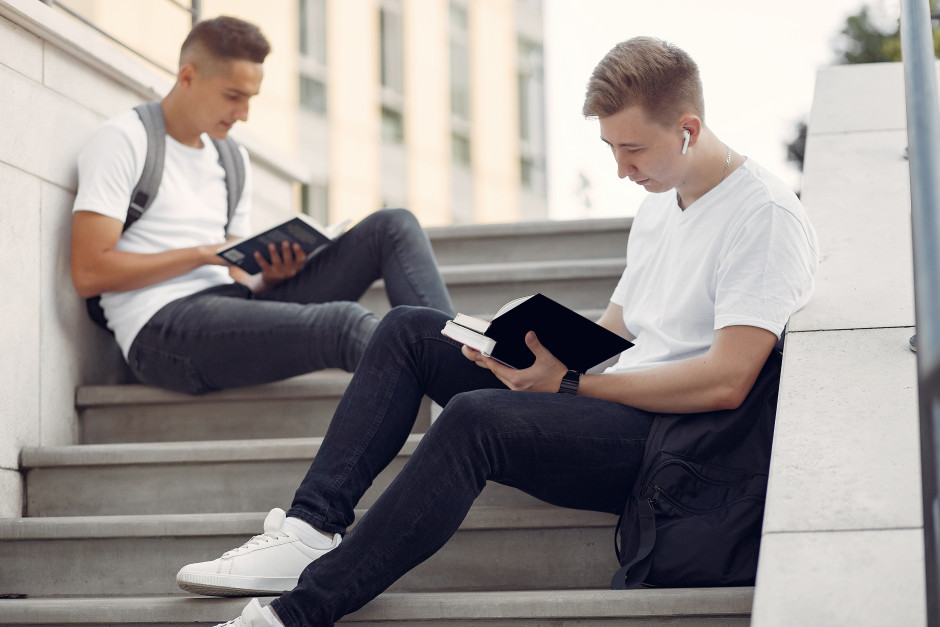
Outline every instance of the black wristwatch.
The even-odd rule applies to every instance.
[[[568,370],[561,381],[558,393],[563,393],[577,395],[581,373],[574,370]]]

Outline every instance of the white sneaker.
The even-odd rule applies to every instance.
[[[312,548],[304,544],[295,533],[281,530],[286,515],[282,509],[274,508],[267,516],[264,522],[264,533],[254,537],[240,547],[227,552],[216,560],[186,565],[177,573],[176,580],[179,587],[191,593],[212,596],[266,596],[277,595],[296,586],[301,573],[311,562],[337,547],[341,541],[341,535],[335,534],[330,547],[323,549]]]
[[[240,616],[233,620],[216,625],[216,627],[271,627],[272,624],[264,614],[264,610],[257,598],[253,598],[243,610]]]

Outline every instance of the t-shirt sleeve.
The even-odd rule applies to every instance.
[[[250,217],[252,201],[253,186],[252,171],[249,156],[246,149],[242,146],[239,146],[239,152],[244,162],[245,174],[245,182],[241,197],[236,207],[236,209],[228,228],[227,234],[232,237],[245,237],[252,234],[253,231],[251,225]]]
[[[616,305],[623,307],[626,305],[626,269],[621,276],[610,298],[610,302]]]
[[[766,329],[780,336],[790,316],[808,302],[812,291],[814,275],[818,261],[815,237],[803,220],[788,209],[773,203],[769,203],[752,214],[731,236],[719,260],[715,300],[715,330],[734,325],[747,325]]]
[[[108,123],[97,131],[89,144],[80,154],[78,162],[78,189],[72,211],[91,211],[115,218],[123,223],[126,217],[131,194],[142,172],[146,151],[146,132],[139,122],[139,135],[133,126]]]

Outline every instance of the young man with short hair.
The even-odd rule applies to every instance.
[[[554,505],[620,514],[638,474],[651,424],[658,414],[682,414],[685,421],[715,410],[735,413],[749,395],[790,316],[808,301],[817,264],[816,236],[797,197],[780,181],[721,141],[705,124],[698,67],[681,49],[652,38],[636,38],[616,46],[596,67],[588,86],[583,113],[599,118],[601,138],[613,152],[620,178],[628,178],[650,191],[633,222],[624,273],[600,322],[635,343],[603,374],[572,373],[529,333],[526,340],[536,359],[529,369],[514,370],[441,336],[445,314],[421,308],[396,308],[381,321],[337,410],[323,444],[288,511],[273,510],[265,522],[265,533],[214,561],[184,566],[176,578],[184,589],[209,595],[282,594],[266,609],[254,599],[231,625],[328,625],[367,603],[409,570],[436,552],[454,533],[488,480],[513,486]],[[390,462],[408,435],[423,392],[445,407],[397,478],[340,543],[353,518],[353,508],[378,471]]]
[[[162,179],[151,207],[124,231],[132,191],[141,175],[148,142],[143,122],[134,111],[127,111],[103,125],[81,156],[72,230],[71,272],[80,297],[100,296],[106,319],[133,373],[142,382],[191,394],[272,381],[329,367],[353,371],[379,319],[356,302],[376,279],[382,278],[392,305],[423,305],[450,313],[454,311],[425,234],[412,214],[400,209],[374,212],[317,255],[309,259],[299,247],[269,245],[269,259],[256,257],[263,271],[253,277],[229,265],[215,253],[226,240],[250,235],[251,180],[247,151],[239,150],[246,172],[245,187],[232,218],[228,221],[225,173],[212,139],[225,139],[235,122],[247,120],[250,100],[259,93],[269,44],[255,25],[225,16],[197,23],[182,45],[177,82],[161,103],[166,129],[166,152]]]

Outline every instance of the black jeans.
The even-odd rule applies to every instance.
[[[422,305],[453,313],[453,306],[436,265],[427,236],[411,213],[404,210],[384,210],[371,214],[327,248],[311,258],[299,274],[271,290],[256,295],[240,284],[218,286],[171,302],[156,313],[137,335],[127,355],[130,368],[141,383],[194,394],[231,387],[260,384],[326,368],[339,368],[352,372],[378,323],[377,316],[356,303],[375,280],[382,278],[391,305]]]
[[[383,317],[333,418],[323,445],[297,492],[289,514],[328,532],[344,532],[354,517],[353,508],[376,475],[393,459],[410,433],[423,393],[445,407],[397,478],[336,549],[311,564],[302,574],[297,587],[272,603],[275,611],[286,625],[328,625],[367,603],[409,570],[435,553],[456,531],[488,479],[513,486],[547,502],[561,506],[619,514],[636,478],[653,415],[617,403],[563,394],[508,391],[489,371],[463,358],[458,344],[440,334],[448,315],[430,309],[399,307]]]

